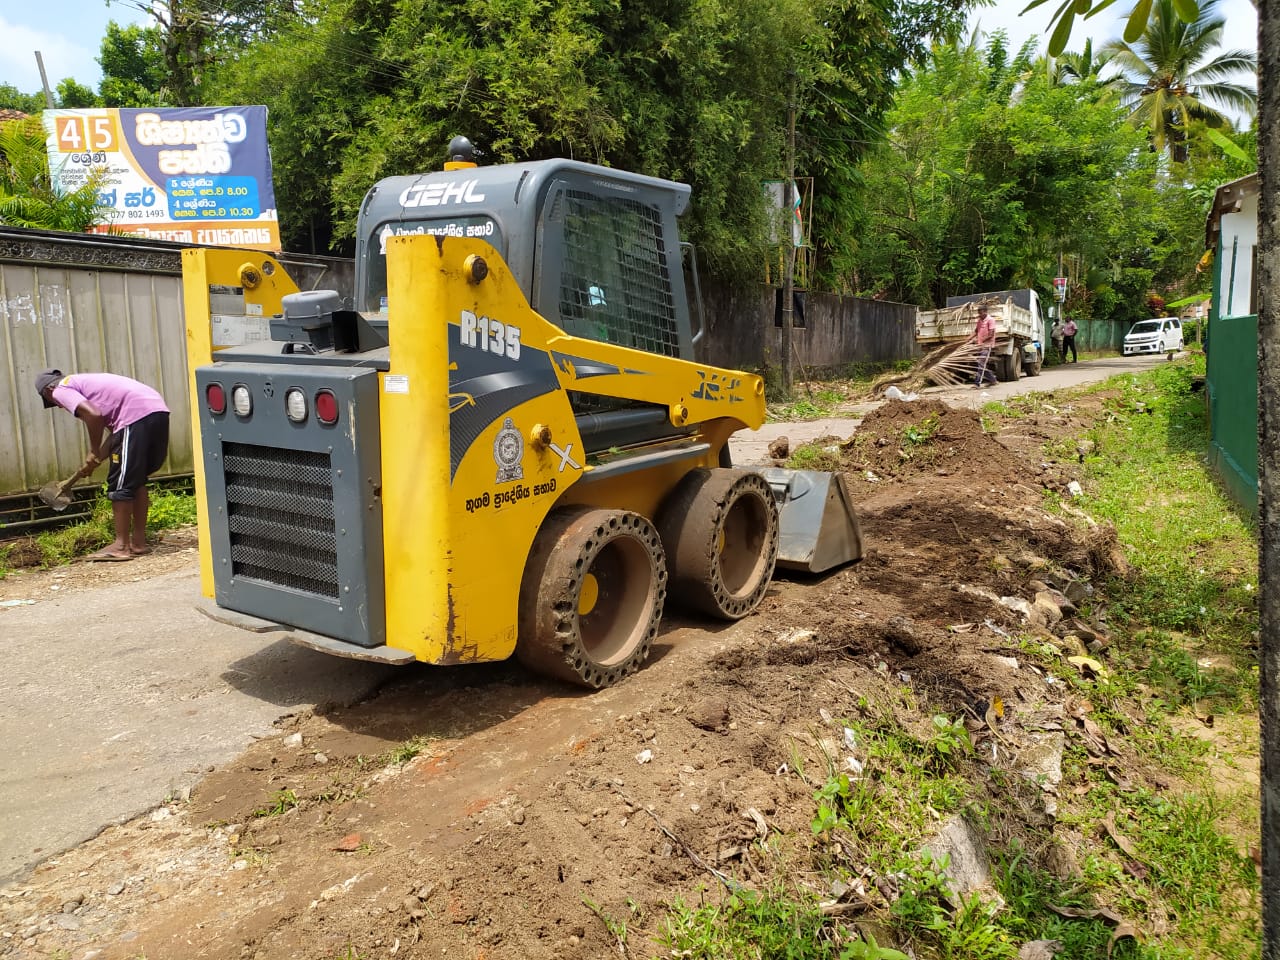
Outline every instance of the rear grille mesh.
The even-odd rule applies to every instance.
[[[339,595],[331,465],[329,454],[227,442],[222,446],[233,576],[250,578],[334,599]]]

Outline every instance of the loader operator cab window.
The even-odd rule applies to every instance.
[[[556,299],[561,326],[573,335],[616,344],[666,356],[680,356],[679,328],[672,287],[671,268],[679,269],[679,251],[668,250],[660,208],[636,199],[592,192],[572,186],[557,191],[549,200],[544,225],[548,246],[558,241],[558,277],[551,258],[544,262],[543,289]]]
[[[387,313],[387,263],[386,252],[387,242],[392,236],[415,235],[474,237],[484,239],[505,256],[506,252],[500,228],[492,218],[487,216],[465,216],[440,219],[388,221],[375,228],[366,249],[365,287],[360,292],[358,310],[363,313],[378,315],[385,320]]]

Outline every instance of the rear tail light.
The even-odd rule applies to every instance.
[[[317,419],[324,424],[331,425],[337,422],[339,414],[338,404],[335,395],[327,389],[321,389],[315,396],[315,408]]]
[[[303,423],[306,419],[308,414],[306,394],[299,388],[295,387],[289,389],[285,396],[286,412],[289,419],[295,423]]]
[[[215,415],[221,415],[225,413],[226,409],[226,397],[224,389],[220,383],[209,383],[206,388],[206,401],[209,411]]]
[[[252,397],[248,387],[243,384],[236,384],[232,390],[232,407],[237,417],[246,418],[252,413]]]

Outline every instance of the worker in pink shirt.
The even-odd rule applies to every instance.
[[[88,558],[101,561],[123,561],[150,552],[146,539],[146,524],[149,505],[147,478],[161,467],[167,455],[169,432],[169,411],[161,395],[151,387],[127,377],[106,373],[65,374],[52,368],[36,376],[36,386],[46,408],[61,406],[83,422],[87,428],[90,450],[85,466],[95,467],[110,456],[110,465],[107,479],[108,497],[112,502],[115,538],[114,542]]]
[[[979,347],[974,389],[981,389],[989,381],[992,385],[998,382],[996,375],[990,367],[990,356],[995,345],[996,333],[995,321],[988,316],[988,309],[984,304],[978,307],[978,317],[973,338]]]

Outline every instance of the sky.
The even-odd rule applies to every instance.
[[[95,60],[109,19],[121,24],[142,23],[147,18],[128,0],[69,0],[0,0],[0,83],[8,83],[29,94],[40,90],[40,78],[33,51],[41,51],[51,87],[67,76],[96,89],[102,74]],[[1009,33],[1011,53],[1033,34],[1041,39],[1041,51],[1046,45],[1050,15],[1059,4],[1052,0],[1023,16],[1018,15],[1029,0],[997,0],[995,6],[977,9],[969,19],[970,30],[977,26],[986,34],[1002,27]],[[1257,15],[1251,0],[1220,0],[1219,12],[1227,17],[1226,44],[1234,48],[1256,49]],[[1093,36],[1096,48],[1122,31],[1124,10],[1132,6],[1122,0],[1091,21],[1077,20],[1068,49],[1080,50],[1086,37]]]
[[[1040,40],[1039,50],[1042,54],[1048,46],[1048,31],[1052,15],[1060,5],[1056,0],[1050,0],[1024,15],[1018,16],[1030,0],[997,0],[994,6],[978,8],[971,13],[968,25],[971,32],[976,26],[984,33],[1005,29],[1010,39],[1009,49],[1012,56],[1025,40],[1033,36]],[[1121,36],[1128,11],[1133,8],[1133,3],[1120,0],[1102,13],[1088,20],[1076,19],[1067,50],[1081,51],[1087,38],[1093,38],[1095,51],[1106,42]],[[1226,20],[1224,35],[1225,46],[1234,49],[1257,50],[1257,13],[1251,0],[1219,0],[1216,12]]]
[[[112,0],[110,6],[103,0],[0,0],[0,83],[9,83],[25,93],[35,93],[41,89],[40,76],[34,54],[37,49],[42,55],[51,90],[61,79],[72,77],[81,83],[96,89],[101,79],[101,70],[96,61],[108,21],[113,20],[122,25],[145,22],[146,17],[126,0]]]

